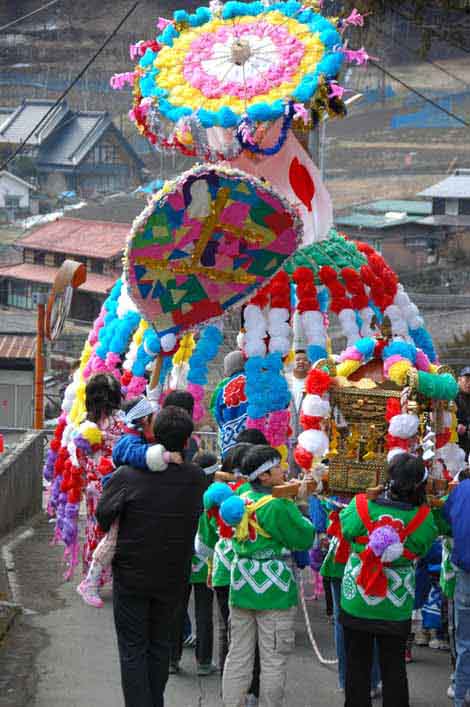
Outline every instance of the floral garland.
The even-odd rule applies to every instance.
[[[208,381],[207,375],[209,362],[217,356],[220,346],[223,340],[223,335],[219,328],[213,324],[204,329],[189,360],[189,369],[187,377],[188,382],[187,389],[193,396],[195,401],[194,414],[194,421],[199,421],[205,416],[205,410],[203,405],[204,391],[204,386]]]
[[[294,453],[295,462],[304,470],[310,470],[315,462],[319,463],[328,452],[329,442],[327,434],[322,430],[323,422],[330,414],[330,406],[328,393],[333,381],[329,374],[322,370],[313,368],[309,373],[306,380],[306,395],[302,403],[300,420],[304,430],[299,436]]]
[[[278,352],[274,352],[264,357],[256,356],[249,358],[245,365],[246,384],[245,390],[248,401],[247,414],[247,428],[257,428],[264,433],[271,445],[277,448],[282,447],[281,454],[286,454],[285,443],[288,436],[289,418],[288,406],[291,398],[287,382],[282,373],[283,369],[282,355]]]
[[[291,301],[290,292],[290,284],[288,275],[283,271],[279,271],[271,281],[268,287],[270,298],[270,308],[267,315],[267,323],[269,338],[269,343],[268,347],[270,353],[279,352],[283,357],[287,355],[291,347],[292,330],[289,322]]]
[[[306,267],[297,267],[292,276],[296,286],[297,305],[296,308],[301,329],[307,342],[307,354],[309,359],[312,364],[319,360],[327,357],[327,330],[325,317],[320,310],[320,304],[312,270]]]
[[[406,453],[411,451],[411,445],[417,434],[419,426],[419,420],[418,415],[402,412],[400,401],[396,398],[389,398],[387,401],[385,417],[388,423],[388,430],[386,438],[386,446],[388,451],[387,458],[387,462],[390,462],[395,455]]]

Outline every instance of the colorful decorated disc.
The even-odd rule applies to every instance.
[[[343,64],[342,39],[332,21],[293,0],[265,6],[259,2],[228,2],[224,5],[216,0],[207,7],[199,7],[194,15],[182,10],[174,12],[174,22],[168,22],[156,41],[141,43],[145,49],[135,73],[134,107],[131,116],[146,135],[154,141],[162,142],[163,122],[182,123],[177,139],[193,148],[194,130],[184,126],[184,119],[195,118],[202,130],[216,127],[237,129],[242,119],[259,122],[273,121],[285,115],[288,103],[308,104],[322,84],[336,78]]]
[[[287,201],[262,181],[243,172],[220,167],[199,166],[185,173],[174,181],[166,184],[135,222],[127,245],[125,268],[131,296],[144,317],[151,321],[159,334],[178,333],[216,317],[242,302],[270,279],[295,250],[302,234],[301,220]]]

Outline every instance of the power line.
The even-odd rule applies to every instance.
[[[14,20],[0,27],[0,32],[1,32],[31,17],[56,4],[62,0],[52,0],[43,6]]]
[[[424,101],[432,105],[436,108],[459,122],[466,127],[470,127],[470,123],[463,118],[452,112],[414,88],[376,62],[375,60],[369,59],[369,64],[377,68],[387,76],[418,96]]]
[[[466,53],[470,53],[470,49],[469,49],[447,37],[442,33],[437,30],[433,27],[424,27],[423,24],[406,14],[395,8],[390,6],[389,8],[392,12],[405,19],[412,24],[416,25],[422,29],[430,31],[434,35],[443,41]]]
[[[385,32],[382,28],[377,25],[372,28],[377,32],[388,38],[399,46],[416,55],[420,55],[419,50],[415,49],[400,41],[395,38],[392,34]],[[436,62],[428,58],[424,58],[424,61],[435,67],[442,72],[451,78],[467,87],[468,87],[468,83],[464,81],[464,80]]]
[[[42,118],[38,122],[23,141],[19,145],[12,155],[5,160],[0,167],[0,171],[4,170],[8,165],[23,149],[32,135],[38,131],[43,124],[59,104],[65,98],[75,85],[82,77],[100,54],[114,37],[123,25],[140,4],[141,0],[136,0],[132,6],[118,24],[108,36],[88,62],[85,65]]]

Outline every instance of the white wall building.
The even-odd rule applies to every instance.
[[[31,191],[37,188],[11,173],[6,171],[0,171],[0,209],[4,209],[10,214],[12,218],[15,218],[15,212],[19,210],[31,210]]]

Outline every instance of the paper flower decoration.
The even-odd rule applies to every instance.
[[[135,222],[128,242],[125,260],[126,279],[135,305],[161,336],[171,333],[176,334],[221,315],[243,301],[271,279],[295,250],[302,233],[301,221],[287,201],[258,179],[229,168],[200,166],[189,171],[162,189]]]
[[[130,117],[151,141],[178,147],[183,151],[215,159],[219,156],[234,157],[241,147],[229,137],[218,144],[205,131],[212,128],[231,129],[232,139],[240,127],[239,137],[244,148],[256,142],[252,134],[258,124],[287,116],[284,130],[288,129],[292,117],[306,119],[302,106],[311,102],[321,87],[326,111],[331,94],[336,101],[329,83],[335,80],[344,62],[343,40],[332,21],[293,0],[268,5],[233,1],[198,8],[194,15],[182,10],[174,12],[174,22],[166,22],[162,32],[154,41],[133,45],[132,56],[145,50],[134,73],[134,105]],[[129,73],[113,76],[112,85],[121,89],[129,80]],[[167,122],[177,125],[174,131],[168,130]]]

